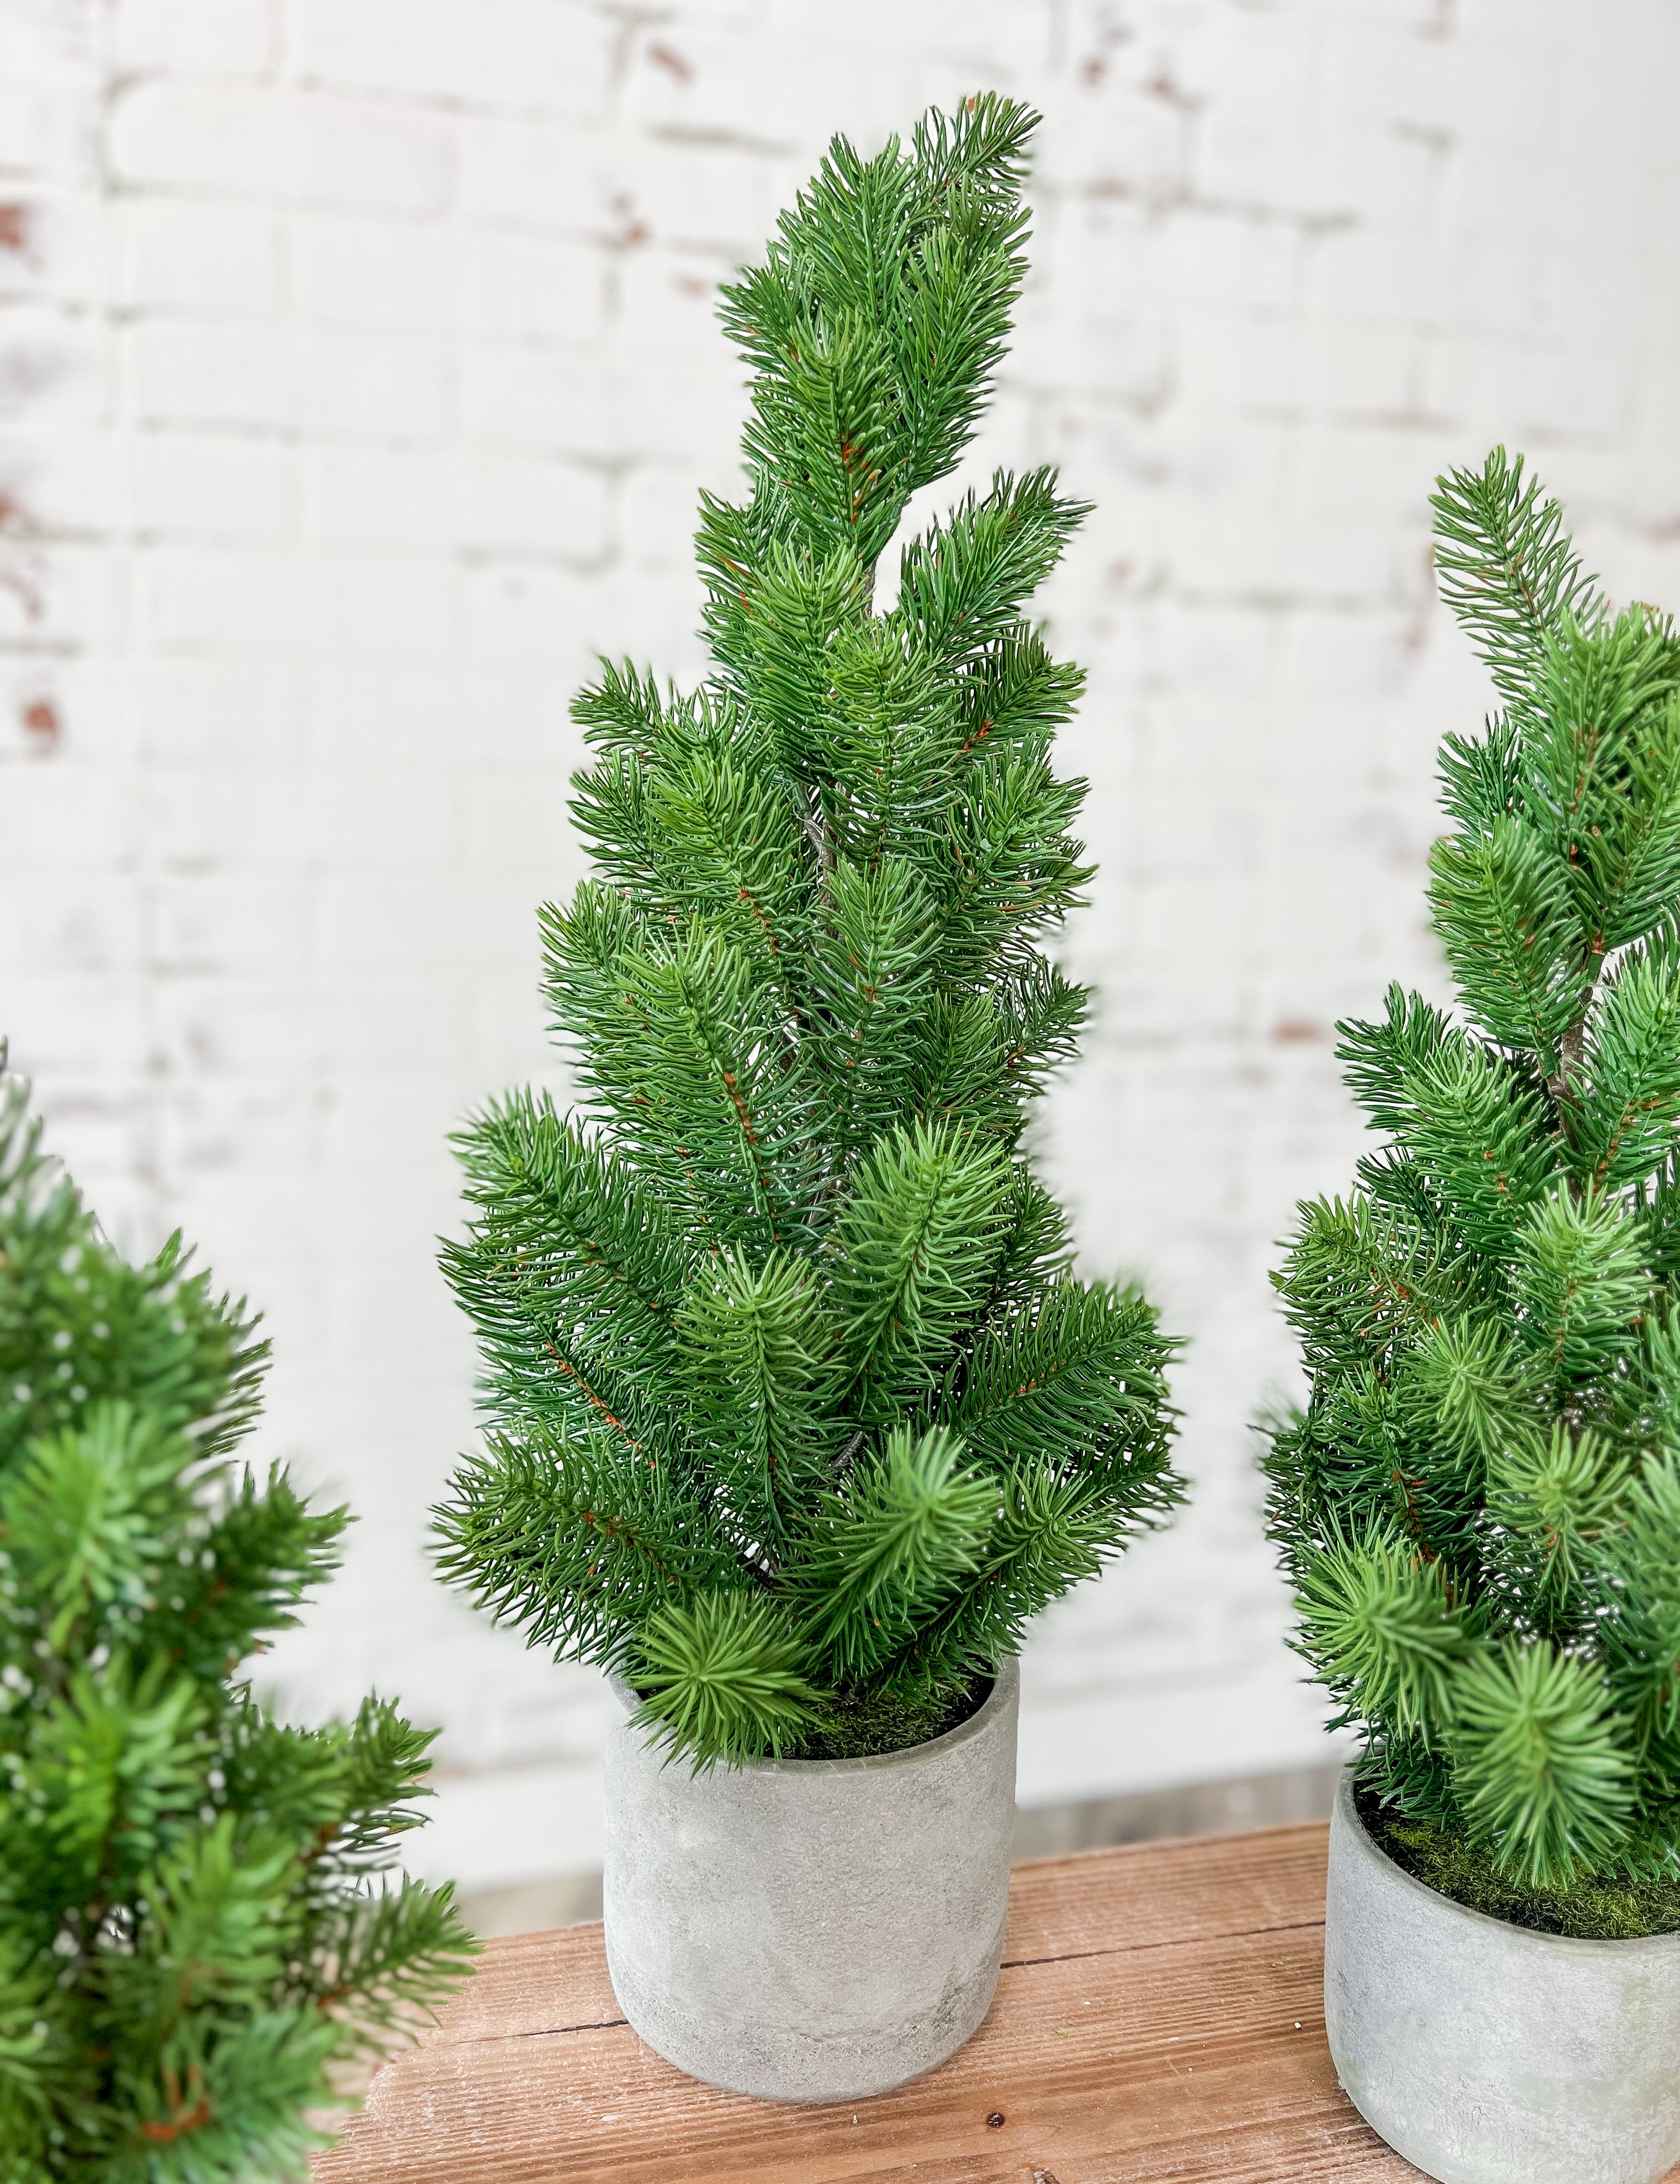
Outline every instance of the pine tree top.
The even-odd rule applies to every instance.
[[[896,604],[875,611],[875,573],[914,493],[955,465],[987,399],[1025,267],[1026,109],[988,94],[864,159],[842,138],[722,308],[750,373],[744,499],[703,498],[698,544],[713,671],[689,694],[610,666],[576,705],[596,762],[576,779],[573,812],[597,874],[543,918],[548,1005],[586,1103],[577,1117],[520,1093],[488,1111],[463,1139],[474,1225],[445,1263],[483,1341],[491,1442],[442,1513],[445,1568],[537,1642],[622,1669],[643,1695],[647,1724],[701,1763],[870,1738],[876,1699],[900,1723],[909,1693],[938,1720],[1015,1645],[1026,1618],[1175,1499],[1162,1373],[1169,1347],[1139,1295],[1074,1279],[1065,1217],[1034,1174],[1023,1138],[1032,1101],[1075,1045],[1088,999],[1044,953],[1090,874],[1072,832],[1083,789],[1054,774],[1050,744],[1079,696],[1079,672],[1054,660],[1025,607],[1084,514],[1047,471],[999,475],[901,548]]]
[[[281,1726],[254,1701],[241,1669],[333,1568],[344,1510],[312,1511],[278,1469],[260,1481],[228,1460],[256,1410],[265,1348],[244,1307],[217,1296],[174,1239],[155,1261],[131,1267],[114,1250],[41,1139],[0,1049],[0,2183],[243,2184],[300,2175],[307,2149],[324,2142],[308,2112],[337,2104],[334,2075],[448,1991],[470,1953],[445,1892],[378,1884],[401,1831],[416,1824],[429,1737],[372,1699],[351,1724],[311,1731]]]
[[[1362,1162],[1349,1198],[1308,1206],[1278,1283],[1312,1379],[1308,1408],[1273,1437],[1271,1523],[1299,1590],[1304,1651],[1366,1737],[1363,1778],[1405,1814],[1455,1832],[1505,1876],[1551,1890],[1595,1875],[1680,1871],[1680,642],[1670,621],[1641,604],[1613,614],[1574,555],[1558,506],[1499,448],[1482,469],[1442,478],[1434,504],[1440,589],[1491,671],[1500,706],[1479,738],[1449,733],[1441,748],[1442,801],[1455,829],[1431,853],[1430,905],[1458,997],[1449,1011],[1392,987],[1381,1019],[1340,1026],[1347,1082],[1387,1145]]]

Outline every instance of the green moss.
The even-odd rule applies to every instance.
[[[992,1678],[984,1676],[957,1686],[944,1686],[930,1694],[908,1696],[891,1691],[836,1695],[825,1702],[817,1724],[783,1757],[812,1760],[882,1756],[906,1749],[947,1733],[975,1713],[992,1691]]]
[[[1680,1876],[1646,1879],[1612,1875],[1592,1875],[1563,1890],[1528,1886],[1497,1870],[1489,1855],[1453,1831],[1385,1809],[1367,1791],[1355,1793],[1360,1817],[1371,1837],[1403,1869],[1452,1901],[1508,1924],[1543,1932],[1590,1939],[1633,1938],[1680,1930]]]

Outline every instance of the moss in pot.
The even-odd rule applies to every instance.
[[[1555,504],[1499,449],[1482,469],[1443,478],[1433,505],[1442,592],[1491,671],[1499,706],[1480,736],[1445,738],[1442,798],[1455,829],[1431,853],[1430,906],[1456,990],[1453,1011],[1391,988],[1382,1018],[1339,1027],[1348,1084],[1383,1139],[1347,1199],[1306,1206],[1278,1284],[1311,1378],[1308,1405],[1271,1432],[1269,1520],[1296,1591],[1300,1647],[1364,1738],[1333,1820],[1325,1992],[1331,2042],[1343,2084],[1375,2127],[1427,2173],[1453,2184],[1645,2184],[1680,2157],[1680,644],[1668,620],[1640,605],[1614,615],[1580,569]]]
[[[876,572],[914,493],[954,469],[985,405],[1024,271],[1026,109],[985,95],[865,160],[842,139],[722,308],[749,372],[743,499],[703,499],[698,546],[712,671],[688,694],[609,665],[574,708],[595,753],[572,804],[596,873],[543,919],[548,1003],[585,1101],[575,1115],[522,1092],[487,1110],[463,1136],[472,1225],[445,1263],[482,1343],[487,1440],[440,1512],[443,1570],[537,1645],[608,1668],[627,1710],[608,1748],[609,1961],[631,2020],[683,2068],[752,2092],[851,2098],[940,2060],[980,2021],[997,1975],[1013,1791],[1015,1651],[1026,1621],[1174,1505],[1165,1337],[1137,1291],[1075,1278],[1066,1218],[1035,1172],[1024,1136],[1036,1097],[1076,1045],[1088,998],[1043,952],[1090,875],[1071,833],[1083,788],[1053,772],[1051,742],[1080,694],[1078,671],[1053,659],[1024,608],[1084,514],[1046,471],[998,476],[902,546],[894,604],[877,611]]]

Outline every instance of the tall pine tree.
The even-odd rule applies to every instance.
[[[154,1262],[131,1266],[107,1242],[71,1184],[46,1156],[0,1047],[0,2184],[246,2184],[301,2176],[308,2148],[325,2142],[310,2113],[334,2103],[345,2065],[377,2048],[465,1972],[471,1947],[443,1892],[377,1883],[400,1830],[415,1825],[427,1743],[386,1703],[368,1700],[353,1724],[312,1731],[281,1726],[254,1700],[239,1668],[331,1571],[344,1511],[312,1511],[277,1470],[261,1481],[229,1461],[255,1412],[266,1344],[171,1242]]]
[[[1035,1174],[1023,1140],[1032,1100],[1074,1049],[1088,999],[1042,952],[1090,875],[1071,833],[1083,787],[1056,777],[1049,754],[1082,678],[1049,655],[1023,608],[1084,515],[1047,471],[998,476],[902,549],[895,604],[875,611],[876,569],[915,492],[954,468],[986,404],[1024,271],[1023,161],[1033,115],[988,95],[865,161],[839,139],[759,265],[724,292],[723,318],[750,371],[744,500],[704,499],[698,543],[713,671],[692,694],[609,666],[574,707],[597,759],[576,780],[573,810],[598,875],[543,917],[548,1006],[587,1099],[581,1116],[520,1093],[487,1111],[464,1136],[472,1229],[444,1262],[482,1340],[489,1435],[441,1513],[444,1568],[537,1645],[620,1668],[643,1698],[643,1722],[693,1762],[898,1747],[944,1724],[1019,1641],[1025,1622],[1176,1501],[1163,1375],[1171,1347],[1138,1293],[1074,1278],[1065,1217]]]
[[[1277,1430],[1269,1457],[1271,1524],[1297,1589],[1302,1649],[1365,1739],[1359,1779],[1386,1806],[1397,1843],[1438,1886],[1521,1922],[1606,1934],[1680,1924],[1680,642],[1670,621],[1640,605],[1613,616],[1579,566],[1555,503],[1498,449],[1482,469],[1443,478],[1433,504],[1441,591],[1491,672],[1499,706],[1480,738],[1446,737],[1441,755],[1443,801],[1455,828],[1432,852],[1430,905],[1458,994],[1455,1012],[1391,988],[1382,1019],[1339,1027],[1348,1084],[1386,1145],[1362,1162],[1349,1198],[1308,1206],[1278,1283],[1312,1379],[1306,1412]]]

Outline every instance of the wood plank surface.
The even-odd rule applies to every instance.
[[[696,2084],[652,2054],[623,2021],[608,1980],[598,1925],[497,1941],[437,2027],[381,2070],[340,2147],[314,2160],[314,2184],[1401,2184],[1419,2174],[1379,2142],[1339,2092],[1324,2039],[1321,1989],[1326,1827],[1313,1825],[1038,1860],[1015,1868],[1004,1971],[992,2011],[976,2037],[948,2064],[910,2085],[856,2106],[793,2107],[754,2101]]]

